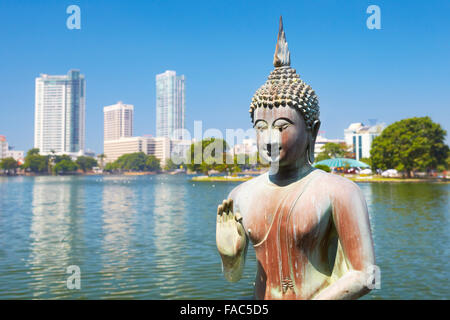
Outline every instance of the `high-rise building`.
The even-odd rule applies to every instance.
[[[177,76],[175,71],[169,71],[156,75],[156,137],[167,137],[171,139],[183,139],[183,134],[185,118],[185,76],[183,75]]]
[[[362,123],[352,123],[348,128],[344,130],[345,143],[351,147],[356,160],[360,160],[362,158],[369,158],[370,156],[371,144],[375,137],[379,136],[386,126],[383,123],[370,126],[365,125]]]
[[[0,159],[7,157],[8,145],[7,141],[5,136],[1,135],[0,136]]]
[[[70,70],[67,75],[51,75],[43,74],[35,80],[35,122],[34,147],[39,149],[41,154],[47,154],[54,152],[57,154],[82,154],[85,146],[85,82],[84,75],[81,75],[79,70]]]
[[[117,140],[121,138],[128,137],[132,137],[133,133],[133,113],[134,109],[133,105],[123,104],[120,100],[117,104],[109,106],[104,106],[104,141]]]

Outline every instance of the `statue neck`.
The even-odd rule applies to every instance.
[[[280,167],[279,166],[277,170],[271,167],[268,174],[269,181],[274,184],[278,186],[285,186],[297,181],[301,179],[310,173],[314,169],[305,158],[300,160],[302,161],[298,161],[292,165]]]

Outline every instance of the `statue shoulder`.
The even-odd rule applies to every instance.
[[[229,193],[228,198],[232,198],[235,204],[235,205],[239,207],[239,204],[243,202],[248,202],[252,195],[254,195],[255,191],[257,190],[256,186],[261,184],[264,180],[263,180],[266,174],[262,174],[245,182],[240,184],[237,186]]]
[[[242,183],[237,186],[230,192],[229,197],[234,198],[232,199],[236,200],[235,197],[237,198],[240,194],[246,193],[253,189],[255,185],[261,183],[263,175],[265,174],[263,174],[256,177]]]
[[[314,184],[314,189],[319,190],[325,195],[332,201],[339,199],[344,200],[346,199],[351,200],[358,198],[364,199],[362,195],[361,191],[358,185],[354,182],[346,178],[339,175],[328,173],[324,171],[318,169],[317,175],[318,175]]]

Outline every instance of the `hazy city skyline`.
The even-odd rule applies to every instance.
[[[189,79],[189,92],[186,98],[186,128],[192,132],[194,120],[203,120],[203,129],[250,128],[248,109],[253,92],[266,80],[271,69],[279,15],[283,15],[286,35],[292,55],[292,65],[304,80],[311,84],[319,96],[321,111],[322,130],[327,138],[342,138],[344,129],[351,123],[377,119],[388,124],[404,118],[428,115],[449,131],[450,119],[448,110],[450,73],[449,21],[447,15],[450,9],[450,3],[440,2],[438,8],[422,3],[376,1],[381,9],[381,30],[369,30],[366,25],[368,3],[358,1],[338,2],[320,1],[316,3],[293,1],[268,3],[235,1],[224,3],[205,2],[193,3],[181,2],[137,3],[132,6],[123,3],[76,1],[81,10],[81,30],[68,30],[66,24],[68,3],[60,2],[2,1],[0,5],[2,48],[0,58],[4,61],[0,83],[1,109],[0,134],[6,136],[10,145],[25,151],[33,146],[34,124],[34,80],[40,73],[64,74],[70,69],[80,69],[86,77],[86,148],[101,153],[103,141],[103,106],[122,101],[133,104],[140,114],[135,123],[135,135],[155,134],[155,75],[166,70],[175,70]]]

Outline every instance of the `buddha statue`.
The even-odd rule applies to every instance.
[[[274,68],[267,81],[255,94],[250,105],[250,115],[256,134],[259,154],[270,162],[270,171],[237,186],[217,208],[216,243],[222,262],[224,277],[234,283],[242,277],[248,245],[254,246],[257,262],[257,270],[254,292],[254,299],[356,299],[368,293],[373,287],[375,259],[367,206],[361,191],[355,183],[341,176],[328,173],[313,167],[315,140],[320,126],[318,98],[312,88],[304,82],[290,65],[290,56],[281,17],[274,59]]]

